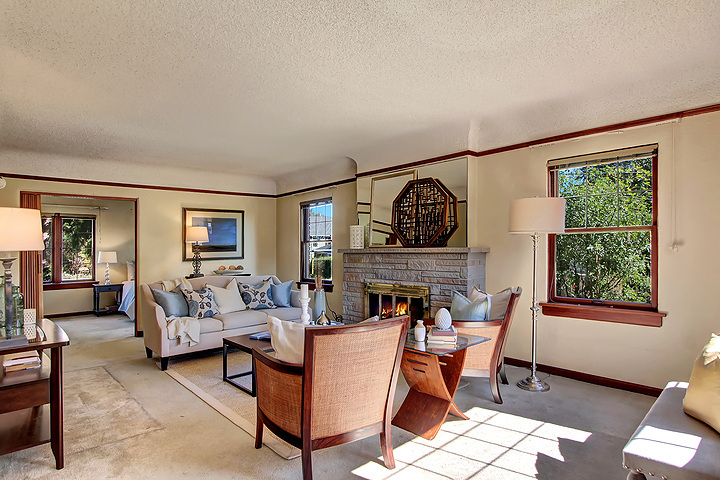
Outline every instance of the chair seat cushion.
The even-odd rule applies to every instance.
[[[720,434],[705,424],[684,413],[682,405],[688,383],[678,382],[669,382],[623,450],[623,463],[633,470],[639,468],[645,473],[653,472],[658,478],[664,475],[670,479],[707,480],[720,478],[720,461],[717,456],[720,451]]]

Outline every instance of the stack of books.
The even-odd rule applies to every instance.
[[[13,354],[8,354],[4,356],[3,365],[3,369],[5,373],[17,371],[36,369],[41,368],[41,360],[37,351],[33,351],[31,352],[25,352]]]
[[[440,330],[433,326],[430,329],[427,336],[427,340],[428,346],[437,346],[442,347],[444,346],[453,347],[457,341],[457,330],[451,326],[449,330]]]

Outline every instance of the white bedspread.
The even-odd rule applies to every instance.
[[[199,343],[200,327],[200,323],[197,318],[187,317],[181,317],[169,316],[167,320],[168,339],[179,339],[180,343],[189,342],[190,346],[192,346]]]
[[[122,281],[123,285],[122,298],[119,310],[127,315],[131,320],[135,320],[135,281]]]

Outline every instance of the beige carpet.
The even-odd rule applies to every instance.
[[[222,352],[205,352],[198,355],[171,361],[166,373],[236,425],[254,437],[256,426],[256,403],[255,398],[222,380]],[[263,435],[263,444],[285,459],[292,459],[300,456],[300,450],[279,439],[266,428]],[[250,370],[251,364],[251,355],[243,352],[236,351],[228,353],[228,375]],[[235,379],[249,388],[250,382],[250,376]]]

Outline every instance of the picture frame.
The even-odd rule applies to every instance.
[[[199,244],[199,251],[203,260],[228,259],[244,259],[244,210],[209,209],[195,208],[183,208],[183,226],[182,231],[183,253],[183,261],[193,261],[192,243],[186,243],[186,228],[192,226],[204,226],[208,228],[209,243]]]

